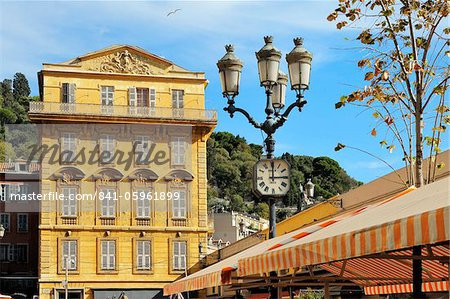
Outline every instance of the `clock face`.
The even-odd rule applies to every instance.
[[[259,161],[255,164],[254,171],[253,189],[256,195],[260,197],[266,196],[267,197],[281,197],[286,195],[290,188],[290,166],[288,162],[282,159],[265,159]]]

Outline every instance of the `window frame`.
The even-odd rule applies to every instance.
[[[172,193],[183,191],[185,196],[184,199],[184,211],[182,214],[181,212],[183,208],[180,203],[181,203],[180,199],[176,200],[177,199],[172,199],[171,202],[171,218],[174,219],[182,219],[184,220],[188,218],[188,191],[189,193],[188,187],[186,183],[185,183],[181,186],[173,186],[169,189]],[[175,204],[177,201],[179,205],[175,206]],[[176,209],[178,209],[178,213],[175,213]]]
[[[63,218],[77,218],[78,216],[78,212],[79,208],[78,205],[78,201],[76,198],[76,194],[80,193],[79,192],[79,186],[75,185],[70,185],[62,184],[60,187],[60,191],[61,193],[64,197],[62,201],[61,200],[60,216]],[[71,213],[65,214],[66,203],[68,202],[65,197],[65,189],[74,189],[75,191],[75,198],[71,201],[69,201],[70,203],[68,207],[70,213],[71,208],[74,208],[74,212],[72,215]]]
[[[115,135],[111,134],[104,134],[100,136],[99,145],[99,163],[103,165],[113,164],[114,163],[114,159],[117,140],[116,141]],[[105,156],[104,152],[105,152],[109,153],[109,157],[107,159]]]
[[[63,164],[67,164],[74,163],[75,161],[78,139],[77,141],[76,133],[72,132],[64,132],[61,134],[60,143],[60,159]],[[67,153],[71,153],[69,157],[67,157]]]
[[[113,192],[115,198],[111,198],[100,200],[100,196],[99,198],[100,202],[100,218],[105,219],[115,219],[117,216],[117,201],[118,203],[117,196],[118,198],[117,191],[117,187],[115,186],[105,186],[103,185],[98,187],[99,195],[101,194],[99,193],[104,193],[104,190],[108,190]],[[104,211],[105,207],[108,212],[108,213],[104,214]],[[111,215],[110,210],[112,207],[113,211]],[[104,202],[108,202],[109,203],[105,206]],[[110,202],[114,202],[111,205]]]
[[[7,228],[4,224],[3,227],[5,228],[5,232],[11,232],[11,217],[10,213],[3,212],[1,213],[0,214],[0,223],[3,224],[3,222],[1,220],[2,216],[7,216],[8,222],[7,220],[8,225]]]
[[[176,238],[178,239],[170,239],[170,267],[171,273],[184,273],[186,270],[189,264],[189,243],[187,239],[182,239]],[[175,247],[176,249],[175,243],[184,243],[185,245],[185,249],[184,268],[176,268],[175,265],[175,259],[177,255],[175,255]],[[178,254],[178,262],[179,262],[181,261],[180,257],[184,255]]]
[[[109,274],[114,273],[118,273],[118,265],[119,257],[118,255],[120,251],[118,249],[118,239],[116,238],[99,238],[97,244],[97,271],[99,274],[104,273]],[[103,242],[114,242],[115,245],[114,250],[115,248],[114,255],[114,268],[110,269],[104,269],[103,266],[103,245],[102,247]],[[108,252],[107,257],[107,259],[110,255]]]
[[[133,274],[152,274],[153,272],[154,247],[154,245],[153,238],[144,238],[140,237],[138,238],[133,238]],[[149,267],[147,268],[139,268],[139,242],[149,242],[150,249],[149,250]]]
[[[76,269],[68,269],[69,275],[72,274],[79,274],[80,270],[80,239],[78,238],[74,238],[70,237],[72,238],[58,238],[58,267],[57,265],[58,270],[58,274],[65,274],[65,267],[64,250],[63,246],[65,241],[72,242],[70,241],[74,241],[76,242],[76,246],[75,257],[76,261],[75,265]]]
[[[16,218],[17,223],[17,227],[16,231],[19,233],[27,233],[29,230],[29,214],[27,213],[17,213],[17,220]],[[26,222],[25,221],[26,225],[25,230],[21,230],[20,223],[21,225],[21,220],[20,222],[21,216],[25,216]]]
[[[14,257],[15,257],[14,261],[17,263],[29,263],[29,244],[27,243],[16,243],[14,247]],[[25,260],[20,260],[19,262],[19,252],[18,248],[21,247],[25,248]]]
[[[171,151],[170,149],[171,157],[171,165],[177,167],[182,167],[186,165],[186,161],[187,147],[188,145],[186,136],[172,136],[170,142]]]
[[[151,146],[152,146],[153,142],[149,136],[147,135],[135,135],[134,138],[133,144],[135,152],[134,159],[136,165],[149,165],[149,161],[145,159],[147,158],[151,158],[149,156]],[[139,153],[142,153],[141,158],[144,160],[139,160]],[[147,145],[146,149],[142,148],[145,143]]]

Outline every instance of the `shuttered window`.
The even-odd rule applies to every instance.
[[[101,241],[101,269],[104,270],[115,270],[116,258],[116,242],[113,240],[105,240]]]
[[[100,141],[100,148],[101,154],[100,152],[101,159],[100,163],[112,163],[114,158],[116,139],[115,141],[114,135],[103,135]]]
[[[77,240],[63,240],[62,243],[62,252],[61,267],[64,271],[66,269],[66,265],[68,270],[77,270]]]
[[[101,217],[115,217],[116,205],[116,189],[112,188],[102,188],[100,189],[101,209]]]
[[[144,136],[142,135],[140,136],[136,136],[135,139],[135,145],[134,145],[136,157],[136,163],[139,164],[148,164],[150,161],[150,150],[151,142],[148,136]]]
[[[67,163],[74,162],[74,161],[76,154],[77,141],[75,133],[64,133],[62,134],[61,143],[61,161]]]
[[[185,164],[186,144],[185,137],[173,137],[171,143],[171,147],[172,165],[183,165]]]
[[[62,103],[67,103],[71,104],[75,103],[75,91],[76,87],[75,83],[62,83]]]
[[[62,216],[69,217],[73,217],[77,216],[77,202],[76,198],[77,192],[77,187],[71,186],[65,186],[61,188],[61,190],[63,195],[63,199],[61,207],[61,212]]]
[[[20,232],[27,232],[28,230],[28,214],[27,214],[23,213],[25,214],[17,214],[17,231]]]
[[[134,106],[132,107],[136,106],[136,88],[134,87],[130,87],[128,90],[129,106]]]
[[[187,245],[186,241],[174,241],[173,244],[173,270],[185,270],[186,266],[186,249]]]
[[[139,218],[150,218],[150,199],[148,194],[152,191],[148,188],[139,188],[134,191],[137,192],[136,209],[136,216]]]
[[[171,200],[172,204],[172,217],[175,218],[186,218],[187,195],[187,193],[186,189],[173,189],[172,192],[173,194],[178,192],[179,196],[175,197]]]
[[[151,270],[151,242],[148,240],[141,240],[143,241],[138,241],[136,242],[137,262],[137,269],[140,270]]]
[[[172,107],[175,108],[184,108],[184,91],[182,90],[178,90],[174,89],[173,91],[172,89]]]

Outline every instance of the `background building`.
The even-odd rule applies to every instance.
[[[216,243],[219,248],[231,243],[238,241],[250,235],[262,230],[267,229],[269,225],[269,221],[260,217],[237,212],[232,211],[228,212],[215,213],[212,215],[214,223],[214,235],[209,239],[209,243]]]
[[[39,165],[35,163],[28,163],[25,161],[17,161],[13,162],[0,163],[0,224],[2,224],[5,230],[3,238],[0,239],[0,289],[1,293],[11,294],[18,293],[25,295],[17,297],[30,298],[37,293],[38,271],[38,203],[33,201],[24,201],[16,200],[15,196],[23,196],[39,191],[39,186],[38,182],[39,174]]]
[[[63,298],[65,274],[67,269],[70,298],[104,298],[118,297],[123,292],[129,298],[157,298],[162,296],[161,287],[196,267],[200,257],[199,244],[207,242],[206,161],[206,142],[216,123],[216,112],[204,110],[204,90],[207,84],[204,73],[188,71],[167,60],[133,46],[114,46],[58,64],[44,64],[38,75],[41,101],[31,104],[29,115],[32,122],[40,124],[42,146],[49,148],[48,157],[56,148],[57,163],[44,158],[41,174],[41,193],[48,194],[55,192],[62,194],[63,200],[42,201],[39,236],[40,245],[39,262],[39,298]],[[168,200],[169,193],[178,195],[176,200]],[[75,196],[90,196],[81,200],[70,200]]]

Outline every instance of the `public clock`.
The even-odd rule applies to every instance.
[[[286,195],[290,188],[290,166],[288,162],[282,159],[264,159],[257,162],[254,167],[253,180],[253,190],[255,194],[259,197],[282,197]]]

